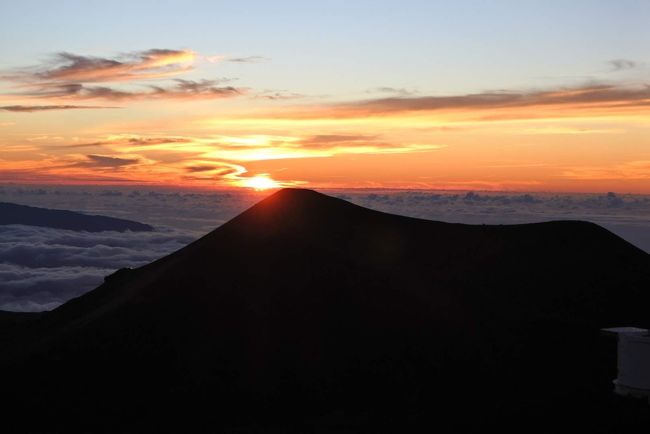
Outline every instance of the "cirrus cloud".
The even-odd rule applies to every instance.
[[[37,112],[47,111],[62,110],[85,109],[102,109],[121,108],[119,107],[96,106],[76,105],[11,105],[7,106],[0,106],[0,110],[12,112],[30,113]]]
[[[124,233],[112,232],[91,233],[17,225],[0,226],[0,309],[26,311],[48,310],[99,285],[105,276],[122,267],[133,267],[145,264],[182,247],[193,240],[193,236],[168,229],[149,233],[128,232]]]
[[[121,101],[159,99],[212,99],[236,97],[246,93],[248,89],[224,85],[232,79],[190,79],[174,78],[171,83],[155,83],[151,81],[169,78],[193,70],[197,54],[190,50],[150,49],[120,55],[115,57],[103,57],[87,56],[66,52],[58,52],[41,65],[14,69],[0,72],[0,80],[12,82],[16,91],[4,95],[19,98],[55,99],[64,101],[77,100],[98,100]],[[95,108],[88,106],[65,105],[29,106],[11,105],[1,109],[13,111],[30,111],[81,108]],[[127,86],[106,85],[105,83],[126,83]]]
[[[73,84],[48,84],[30,90],[24,94],[27,96],[45,98],[59,98],[79,100],[88,100],[99,99],[115,101],[120,101],[154,99],[206,99],[227,98],[241,95],[246,93],[247,89],[219,85],[220,81],[216,80],[195,80],[174,79],[174,84],[170,86],[148,84],[144,86],[145,90],[128,90],[105,86],[89,86],[77,83]]]
[[[151,49],[143,51],[129,53],[113,58],[87,56],[66,52],[56,53],[40,66],[23,68],[6,72],[4,76],[14,81],[25,81],[71,83],[127,81],[158,78],[189,71],[196,56],[191,50]]]
[[[96,155],[87,155],[87,161],[76,164],[81,165],[88,167],[119,167],[137,164],[141,160],[136,158],[122,158],[110,156]]]
[[[343,110],[347,109],[353,112],[380,113],[411,111],[428,111],[448,109],[482,109],[512,107],[517,108],[550,105],[571,105],[575,104],[607,106],[645,106],[650,105],[650,86],[622,87],[611,85],[596,85],[525,93],[512,91],[490,92],[463,95],[443,96],[398,97],[368,100],[346,103],[337,106]]]
[[[454,114],[464,119],[484,121],[570,117],[595,114],[614,115],[626,114],[635,111],[645,111],[650,104],[650,85],[638,85],[597,84],[569,87],[571,86],[530,91],[505,90],[453,95],[400,95],[384,98],[374,98],[313,106],[295,106],[279,112],[257,114],[250,119],[263,119],[268,122],[297,121],[319,119],[341,120],[346,119],[364,119],[381,116],[422,115]]]
[[[607,62],[612,69],[612,71],[618,71],[634,69],[640,67],[640,63],[632,60],[626,59],[614,59]]]

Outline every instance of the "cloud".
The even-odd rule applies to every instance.
[[[197,165],[195,166],[189,166],[185,168],[186,171],[194,173],[195,172],[204,172],[216,170],[214,165]]]
[[[102,173],[94,173],[76,174],[68,173],[64,174],[52,172],[46,172],[45,170],[37,171],[37,167],[23,169],[3,169],[0,173],[0,182],[7,183],[39,183],[48,184],[52,183],[57,184],[84,183],[109,183],[111,184],[132,183],[137,180],[121,176],[109,175]],[[68,165],[65,167],[76,167],[73,165]]]
[[[195,237],[164,228],[152,233],[114,232],[88,233],[17,225],[0,226],[0,309],[17,310],[37,310],[50,309],[99,285],[105,276],[120,268],[140,266],[178,249],[192,241]],[[40,190],[38,197],[47,196],[48,191]]]
[[[427,144],[405,143],[393,142],[380,140],[379,136],[375,135],[357,134],[321,134],[304,138],[298,141],[302,149],[327,151],[335,154],[348,153],[393,153],[429,151],[441,149],[447,146],[439,144]]]
[[[590,128],[566,126],[550,126],[546,127],[540,127],[524,128],[517,130],[513,130],[511,134],[524,134],[547,135],[560,135],[593,134],[617,134],[624,133],[625,129],[615,128]]]
[[[242,162],[285,159],[328,157],[335,155],[350,154],[370,154],[419,152],[437,150],[447,146],[440,144],[383,141],[372,135],[352,134],[324,134],[303,137],[293,136],[257,135],[234,137],[223,137],[217,141],[204,141],[197,139],[200,158],[207,160],[231,161]]]
[[[259,63],[271,60],[267,58],[262,56],[231,57],[223,55],[212,55],[210,56],[203,56],[203,59],[211,63],[227,62],[238,63]]]
[[[378,136],[374,135],[348,134],[321,134],[305,138],[300,143],[305,146],[318,148],[321,147],[330,147],[338,145],[355,145],[371,143],[375,143]]]
[[[0,110],[8,111],[13,112],[26,112],[28,113],[44,111],[64,110],[79,109],[108,109],[121,108],[119,107],[93,106],[69,105],[11,105],[9,106],[0,106]]]
[[[20,144],[18,145],[7,145],[3,144],[2,147],[3,152],[17,152],[21,153],[28,152],[37,152],[41,149],[39,147],[31,145],[25,145]]]
[[[91,167],[101,167],[106,168],[127,166],[139,163],[141,159],[133,158],[122,158],[109,156],[97,155],[91,155],[86,155],[88,161],[83,162],[75,164],[78,166]]]
[[[601,84],[532,91],[505,90],[467,94],[440,96],[425,95],[419,96],[397,96],[385,98],[376,98],[312,106],[296,106],[278,113],[260,114],[250,119],[264,119],[270,122],[279,122],[287,120],[334,119],[349,119],[382,116],[395,116],[408,113],[421,114],[436,113],[453,114],[468,119],[484,121],[518,119],[534,119],[548,117],[578,116],[599,111],[608,115],[624,113],[629,113],[632,109],[645,110],[650,104],[650,85],[633,85],[627,86],[607,84]]]
[[[417,91],[404,88],[399,88],[383,86],[382,87],[378,87],[367,90],[366,93],[386,93],[393,94],[401,96],[409,96],[414,95],[418,93]]]
[[[100,284],[105,276],[112,273],[113,269],[105,269],[93,267],[61,267],[57,268],[45,267],[28,268],[11,264],[0,263],[0,305],[0,310],[21,311],[40,311],[53,309],[69,299],[78,296]]]
[[[446,148],[446,144],[438,143],[399,141],[372,134],[334,131],[330,134],[296,135],[256,135],[226,136],[210,134],[195,137],[171,136],[153,136],[125,134],[79,138],[48,143],[57,137],[44,135],[28,145],[53,154],[40,154],[35,158],[12,164],[0,172],[0,182],[47,183],[130,183],[171,185],[180,182],[190,185],[237,186],[248,177],[259,173],[248,174],[249,162],[306,158],[324,158],[340,155],[361,155],[429,152]],[[305,179],[289,178],[275,180],[285,186],[296,185]],[[82,155],[71,150],[84,150]],[[270,173],[267,168],[257,172]]]
[[[190,80],[176,79],[176,86],[171,89],[152,87],[155,91],[167,96],[176,98],[181,97],[215,97],[219,98],[224,97],[239,96],[247,91],[242,88],[236,88],[232,86],[217,86],[224,81],[220,80],[202,80],[196,81]]]
[[[41,65],[0,72],[0,79],[15,83],[16,92],[4,95],[36,98],[70,100],[101,100],[120,101],[158,99],[198,99],[235,97],[246,93],[247,89],[224,85],[232,79],[222,78],[217,80],[211,79],[189,80],[178,78],[173,79],[171,83],[155,84],[150,80],[172,77],[192,70],[196,54],[190,50],[151,49],[121,55],[114,58],[87,56],[64,52],[57,53]],[[91,108],[82,106],[64,105],[58,106],[49,105],[45,106],[5,106],[3,110],[24,111],[31,111],[52,109]],[[105,83],[129,82],[130,85],[116,87]],[[34,107],[30,109],[21,107]]]
[[[104,86],[88,86],[81,84],[47,85],[41,86],[25,93],[25,96],[45,98],[60,98],[82,100],[99,99],[117,101],[156,99],[211,99],[236,97],[246,93],[247,89],[230,86],[219,86],[220,80],[196,80],[174,79],[175,84],[170,86],[154,85],[146,85],[144,90],[125,90]]]
[[[399,98],[389,98],[369,100],[341,104],[338,108],[369,113],[383,113],[413,111],[431,111],[449,109],[482,109],[531,107],[549,105],[573,105],[577,104],[607,106],[645,106],[650,105],[650,87],[646,86],[625,88],[612,85],[600,85],[525,93],[509,91],[491,92],[453,96],[430,96]]]
[[[612,69],[612,71],[618,71],[634,69],[638,68],[641,65],[638,62],[626,59],[614,59],[607,62],[607,63]]]
[[[257,94],[253,97],[257,99],[276,100],[288,100],[304,98],[305,95],[299,93],[291,92],[284,90],[276,90],[278,91],[270,90],[266,90]]]
[[[650,180],[650,160],[638,160],[619,163],[606,166],[578,166],[566,168],[560,175],[571,179],[584,180]]]
[[[52,156],[44,166],[43,160],[28,161],[0,174],[0,181],[5,180],[13,182],[57,182],[56,178],[68,183],[91,177],[98,182],[110,181],[111,179],[96,178],[101,175],[124,175],[123,182],[149,182],[153,179],[160,183],[173,183],[185,180],[201,182],[221,181],[220,185],[236,185],[247,172],[247,162],[284,159],[329,157],[346,154],[378,154],[434,151],[444,148],[446,144],[422,142],[418,143],[385,139],[377,135],[353,132],[334,132],[330,134],[298,135],[254,135],[228,136],[206,135],[194,137],[172,136],[152,136],[128,134],[101,136],[38,146],[49,150],[65,151],[75,149],[87,149],[86,155],[72,154]],[[51,136],[39,137],[37,143],[53,140]],[[301,180],[284,180],[293,183]],[[47,174],[51,176],[47,179],[41,178]]]
[[[132,137],[129,136],[125,137],[116,136],[109,139],[100,141],[74,144],[67,144],[60,147],[67,148],[101,147],[104,146],[153,146],[167,144],[171,144],[192,143],[191,139],[180,137],[140,137],[142,136]]]
[[[189,50],[155,49],[128,53],[114,58],[107,58],[81,55],[65,52],[58,52],[43,64],[35,67],[21,69],[8,73],[4,76],[16,81],[25,81],[53,83],[77,83],[126,81],[158,78],[180,73],[190,70],[196,54]]]
[[[223,179],[234,180],[242,180],[242,175],[248,172],[244,167],[236,164],[221,162],[198,162],[198,164],[189,165],[184,167],[184,170],[190,174],[185,177],[186,179],[203,180],[208,180],[212,179],[217,180]]]
[[[249,56],[245,57],[237,57],[225,58],[224,60],[228,62],[241,63],[258,63],[266,61],[270,60],[269,59],[265,57],[261,56]]]

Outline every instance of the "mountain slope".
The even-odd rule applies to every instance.
[[[586,222],[557,222],[510,226],[474,226],[425,221],[371,211],[312,191],[287,189],[276,193],[186,248],[137,270],[120,270],[97,289],[31,322],[5,340],[4,369],[16,373],[7,383],[14,429],[66,431],[175,431],[191,425],[198,430],[294,428],[298,431],[397,431],[422,426],[464,433],[489,426],[530,431],[556,426],[562,418],[565,426],[597,432],[618,426],[637,427],[649,422],[646,406],[614,397],[610,382],[615,375],[615,346],[597,335],[600,327],[623,325],[647,326],[650,279],[650,256],[600,227]],[[36,410],[42,416],[36,420],[27,416]]]
[[[134,231],[153,231],[152,226],[128,220],[110,217],[94,215],[89,215],[71,211],[63,210],[57,210],[20,205],[11,203],[0,202],[0,225],[21,224],[19,225],[37,226],[78,231],[98,232],[103,231],[116,231],[123,232],[127,230]]]

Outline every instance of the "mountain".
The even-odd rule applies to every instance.
[[[0,225],[8,225],[15,224],[45,227],[78,231],[98,232],[103,231],[153,231],[153,227],[149,225],[123,219],[94,215],[88,215],[76,212],[64,210],[57,210],[27,206],[10,203],[0,202]]]
[[[4,311],[0,310],[0,342],[3,336],[13,332],[17,328],[23,325],[27,322],[33,320],[37,319],[43,314],[40,312],[20,312]]]
[[[106,278],[104,285],[20,327],[1,341],[0,372],[11,374],[2,379],[4,432],[485,432],[630,432],[650,425],[648,403],[614,395],[611,380],[616,376],[615,343],[599,335],[601,327],[624,325],[650,326],[650,256],[599,226],[586,222],[568,221],[506,226],[463,225],[421,220],[377,212],[309,190],[285,189],[272,195],[199,240],[170,255],[138,269],[123,269]]]

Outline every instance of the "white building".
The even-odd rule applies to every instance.
[[[617,336],[618,342],[618,377],[614,380],[615,388],[615,392],[621,395],[628,395],[638,397],[647,397],[650,401],[650,334],[647,329],[643,329],[632,327],[618,327],[602,329],[604,333]]]

